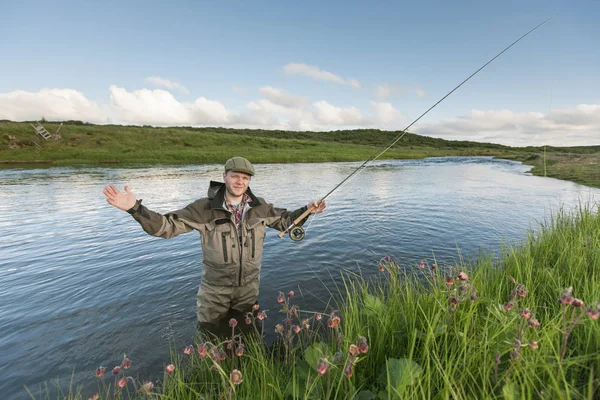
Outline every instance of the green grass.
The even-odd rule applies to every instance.
[[[223,163],[233,155],[242,155],[257,163],[319,162],[342,161],[364,161],[376,154],[397,137],[400,132],[393,132],[370,129],[324,132],[301,132],[216,128],[202,128],[180,127],[160,128],[145,126],[99,125],[86,124],[76,121],[68,121],[61,128],[62,141],[44,141],[36,136],[31,124],[6,121],[0,121],[0,165],[8,166],[26,163],[46,163],[51,165],[100,164],[180,164]],[[542,147],[515,148],[494,144],[465,141],[451,141],[406,133],[398,143],[381,156],[386,159],[405,159],[444,156],[490,156],[517,160],[533,166],[532,174],[568,180],[600,188],[600,166],[598,162],[600,146],[574,147],[547,147],[548,161],[543,169]],[[59,123],[43,123],[52,134],[58,127]],[[10,144],[18,146],[11,150]]]
[[[399,265],[392,259],[385,259],[377,266],[367,266],[379,271],[371,280],[347,271],[342,273],[344,284],[332,292],[335,304],[323,310],[292,310],[294,297],[284,296],[281,313],[271,312],[265,322],[266,329],[272,330],[278,321],[289,317],[291,324],[285,324],[279,340],[271,347],[265,347],[261,339],[262,323],[252,312],[255,335],[238,336],[240,325],[232,330],[236,345],[228,351],[226,339],[202,338],[196,344],[208,342],[208,349],[214,348],[214,354],[224,351],[227,359],[200,358],[195,351],[187,356],[182,349],[173,349],[171,362],[175,365],[175,372],[153,390],[153,398],[180,399],[272,399],[276,398],[319,399],[592,399],[600,397],[600,323],[585,313],[596,309],[600,296],[600,215],[597,208],[583,207],[573,214],[558,213],[520,244],[505,246],[499,259],[480,253],[474,261],[456,265],[434,265],[435,259],[420,265]],[[560,304],[558,300],[570,286],[573,296],[586,302],[584,307]],[[238,386],[230,381],[230,372],[234,368],[242,372],[243,380]],[[126,392],[117,389],[117,397],[124,393],[140,399],[130,383]],[[367,343],[368,351],[355,354],[351,346]],[[331,329],[327,323],[335,315],[341,317],[341,323]],[[241,358],[234,354],[240,342],[246,347]],[[324,374],[317,373],[319,364],[328,366]],[[315,311],[323,311],[323,320],[317,321]],[[534,318],[540,322],[538,327],[527,326]],[[293,332],[293,324],[303,327],[298,334]],[[81,393],[63,397],[81,398]],[[540,346],[535,351],[532,340]],[[507,312],[507,302],[513,307]]]

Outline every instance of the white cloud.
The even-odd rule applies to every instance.
[[[4,94],[0,93],[0,119],[6,119],[15,121],[34,120],[40,120],[42,117],[48,120],[80,120],[95,123],[104,123],[108,122],[110,114],[108,107],[100,105],[93,101],[88,100],[81,92],[71,89],[43,89],[38,92],[28,92],[20,90],[15,91]]]
[[[158,87],[163,87],[169,89],[177,89],[186,94],[190,93],[188,89],[179,83],[166,79],[156,76],[152,76],[147,78],[146,77],[146,81]]]
[[[300,107],[305,106],[308,102],[308,98],[306,97],[295,96],[291,95],[284,90],[267,86],[259,89],[259,94],[275,103],[283,106],[294,107]]]
[[[325,71],[316,66],[312,66],[302,63],[289,63],[282,68],[286,73],[293,74],[298,74],[307,76],[317,80],[327,81],[339,84],[351,86],[357,88],[361,87],[360,81],[353,79],[345,79],[331,72]]]
[[[396,109],[395,109],[391,103],[379,102],[371,102],[374,112],[376,116],[375,123],[384,129],[397,130],[403,129],[406,125],[406,120],[404,116]]]
[[[569,108],[553,110],[547,114],[536,112],[516,112],[509,110],[472,110],[470,115],[419,126],[414,131],[421,134],[455,140],[468,140],[484,142],[492,142],[514,146],[539,145],[571,146],[582,145],[600,145],[600,105],[591,105],[584,104]]]
[[[379,99],[387,99],[391,97],[399,96],[414,92],[419,99],[423,99],[426,95],[426,91],[421,88],[417,87],[411,90],[402,88],[401,86],[394,84],[384,83],[377,86],[374,93],[374,96]]]
[[[320,122],[327,125],[335,125],[339,126],[350,125],[363,125],[366,121],[364,116],[357,108],[353,107],[343,108],[334,106],[323,100],[313,103],[315,119]]]
[[[360,109],[355,106],[338,106],[322,100],[309,103],[307,98],[292,95],[280,89],[265,86],[258,91],[264,98],[249,102],[245,111],[235,114],[218,101],[199,96],[194,102],[181,102],[170,92],[160,89],[144,89],[132,91],[113,85],[109,87],[107,104],[102,104],[88,99],[81,92],[71,89],[43,89],[38,92],[15,91],[7,93],[0,93],[0,118],[17,121],[45,119],[50,120],[80,120],[93,123],[146,124],[161,126],[177,125],[246,127],[253,128],[321,131],[364,127],[397,130],[403,129],[408,121],[390,102],[371,102],[368,109]],[[517,112],[510,110],[474,110],[468,115],[429,124],[422,123],[411,131],[425,135],[454,140],[467,140],[499,143],[513,146],[540,145],[574,146],[579,145],[600,145],[600,104],[582,104],[571,108],[555,109],[548,113],[530,112]]]
[[[125,123],[159,125],[225,125],[232,116],[221,103],[201,97],[197,98],[193,103],[180,102],[169,92],[160,89],[152,90],[144,89],[131,92],[113,85],[109,88],[111,105],[115,112],[115,118],[119,121]]]

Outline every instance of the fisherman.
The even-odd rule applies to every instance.
[[[108,203],[131,214],[148,234],[166,239],[195,230],[200,232],[204,268],[197,296],[197,317],[201,326],[215,325],[232,310],[242,313],[249,312],[256,303],[259,291],[260,274],[263,245],[267,226],[282,231],[292,225],[294,220],[311,208],[310,214],[322,213],[326,207],[325,201],[311,203],[294,211],[277,208],[253,194],[249,187],[251,179],[255,174],[254,166],[244,157],[233,157],[225,163],[223,182],[210,181],[207,198],[199,199],[182,209],[162,215],[145,207],[125,185],[125,192],[120,192],[112,183],[103,189]],[[306,222],[306,217],[300,224]]]

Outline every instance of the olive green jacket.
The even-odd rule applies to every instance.
[[[242,224],[241,240],[231,214],[225,207],[225,183],[211,181],[207,198],[199,199],[182,209],[162,215],[149,209],[141,204],[141,199],[137,201],[135,206],[128,211],[148,234],[167,239],[194,230],[200,231],[204,269],[201,279],[208,284],[224,286],[235,286],[244,285],[259,278],[265,236],[267,226],[281,231],[290,226],[307,208],[306,206],[292,212],[267,204],[264,199],[254,196],[249,188],[246,192],[252,201],[248,203],[249,207],[245,212]]]

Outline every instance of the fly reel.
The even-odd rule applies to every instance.
[[[290,238],[294,241],[301,241],[305,236],[305,231],[302,227],[298,226],[294,226],[294,227],[290,229],[289,234]]]

